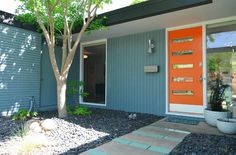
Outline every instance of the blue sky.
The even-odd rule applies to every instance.
[[[231,47],[236,46],[236,31],[231,31],[227,32],[223,32],[214,34],[212,34],[213,39],[214,37],[214,42],[212,42],[208,41],[207,46],[208,48],[212,48],[227,47]]]

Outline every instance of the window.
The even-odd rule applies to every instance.
[[[235,104],[236,100],[236,52],[235,54],[236,48],[236,22],[232,22],[228,23],[222,23],[218,24],[210,25],[207,26],[207,56],[208,90],[208,102],[211,93],[210,86],[216,78],[220,78],[223,82],[223,84],[227,84],[230,86],[225,92],[225,98],[226,102],[233,103]]]
[[[106,87],[106,43],[105,41],[94,44],[90,44],[82,45],[82,66],[81,77],[85,84],[83,89],[84,91],[85,92],[89,94],[88,97],[84,97],[82,100],[83,103],[92,104],[105,105]]]

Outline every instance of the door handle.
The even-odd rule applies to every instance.
[[[199,81],[201,81],[205,80],[205,78],[201,76],[199,79]]]

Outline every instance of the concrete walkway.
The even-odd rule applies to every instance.
[[[94,149],[89,150],[81,154],[84,155],[160,155],[167,154],[172,151],[172,149],[184,139],[188,134],[193,133],[211,134],[218,135],[224,135],[218,131],[217,128],[210,126],[204,122],[201,122],[197,125],[192,125],[176,123],[169,122],[165,121],[165,118],[152,124],[139,129],[128,134],[115,139],[110,142],[100,146]],[[236,137],[236,135],[225,135],[227,136]]]
[[[191,132],[183,130],[179,130],[169,127],[164,127],[160,125],[157,122],[139,129],[128,134],[112,140],[111,142],[105,144],[98,147],[94,149],[89,150],[81,154],[84,155],[160,155],[167,154],[178,144]]]

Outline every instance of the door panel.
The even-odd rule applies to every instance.
[[[203,106],[203,87],[202,76],[203,72],[202,55],[202,27],[193,27],[195,28],[190,28],[178,30],[170,31],[168,33],[168,65],[169,75],[168,79],[169,79],[168,83],[169,89],[169,107],[171,104],[180,105],[184,105]]]

